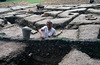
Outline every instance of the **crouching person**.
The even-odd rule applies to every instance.
[[[41,38],[42,38],[55,37],[56,36],[56,32],[54,28],[52,26],[52,22],[51,21],[47,21],[46,26],[42,27],[43,28],[39,29],[39,34],[40,32]]]

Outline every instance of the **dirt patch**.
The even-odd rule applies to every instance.
[[[59,65],[100,65],[100,61],[92,59],[86,54],[81,52],[81,51],[76,50],[72,50],[69,54],[65,56],[61,62],[60,61]]]
[[[18,2],[12,2],[4,3],[0,3],[0,7],[4,7],[11,6],[20,5],[24,5],[29,4],[29,3],[25,1],[22,1]]]
[[[91,2],[88,0],[46,0],[40,4],[86,4]],[[100,3],[100,0],[96,0],[92,3]]]

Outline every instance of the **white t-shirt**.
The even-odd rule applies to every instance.
[[[49,31],[48,28],[49,27],[45,26],[41,28],[43,30],[44,36],[45,37],[52,36],[56,36],[56,32],[54,28],[52,27]]]

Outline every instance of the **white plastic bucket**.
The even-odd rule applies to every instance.
[[[30,33],[32,29],[30,28],[22,28],[23,38],[24,39],[30,39]]]

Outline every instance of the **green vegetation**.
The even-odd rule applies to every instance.
[[[59,38],[60,37],[52,37],[49,39],[54,39],[65,40],[70,41],[71,39],[63,37]]]
[[[4,2],[0,2],[1,3],[13,2],[25,1],[29,2],[30,3],[39,3],[45,0],[7,0]]]

